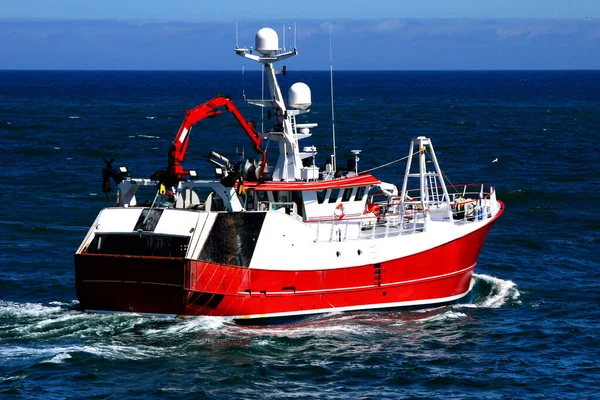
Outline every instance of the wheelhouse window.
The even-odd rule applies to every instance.
[[[243,198],[244,204],[244,208],[247,210],[254,210],[255,208],[255,191],[253,190],[247,190],[244,197]]]
[[[265,201],[269,201],[268,197],[267,192],[263,191],[257,191],[256,194],[257,194],[257,198],[259,202]]]
[[[342,202],[348,202],[352,196],[353,188],[346,188],[343,193]]]
[[[289,202],[290,202],[291,196],[290,192],[288,191],[280,191],[282,192],[278,192],[278,196],[276,201],[284,203]]]
[[[294,191],[290,193],[292,197],[292,202],[295,203],[297,212],[298,216],[299,214],[304,219],[306,218],[306,214],[304,208],[302,192],[300,191]]]
[[[319,204],[322,204],[324,201],[326,197],[326,194],[327,190],[325,189],[321,190],[317,190],[317,199]]]
[[[279,196],[279,192],[277,191],[273,191],[271,192],[267,192],[269,197],[269,201],[272,202],[278,202],[279,200],[278,201]]]
[[[356,193],[354,200],[356,201],[360,201],[363,199],[366,189],[366,187],[358,187]]]
[[[336,188],[334,189],[332,189],[331,192],[329,199],[329,203],[336,203],[339,195],[340,189]]]

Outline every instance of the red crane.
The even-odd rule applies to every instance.
[[[184,176],[189,175],[189,171],[185,170],[182,166],[189,143],[190,131],[193,125],[203,119],[216,116],[224,112],[219,108],[223,108],[232,114],[248,136],[252,142],[256,152],[262,155],[258,174],[258,178],[262,177],[266,164],[266,153],[261,144],[262,138],[252,123],[248,122],[241,114],[230,98],[220,94],[212,99],[190,110],[186,110],[186,115],[180,127],[176,136],[169,149],[168,166],[166,170],[162,171],[156,171],[152,178],[157,180],[169,186],[178,184],[177,182],[184,180]]]

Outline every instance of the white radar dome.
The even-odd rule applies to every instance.
[[[269,28],[262,28],[257,32],[255,40],[255,49],[265,56],[269,56],[273,53],[279,49],[278,42],[278,35],[273,29]]]
[[[301,82],[297,82],[292,85],[289,90],[288,95],[288,103],[291,108],[304,110],[310,108],[311,104],[311,91],[308,85]]]

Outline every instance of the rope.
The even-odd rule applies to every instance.
[[[360,174],[364,174],[372,171],[378,169],[383,168],[398,162],[402,161],[419,153],[419,151],[418,151],[406,156],[387,163],[380,166],[375,167],[367,170],[361,171]]]
[[[455,190],[456,193],[460,193],[457,187],[451,182],[449,178],[441,168],[440,167],[440,171],[444,178],[449,184],[447,187],[450,187]],[[426,153],[431,159],[431,156],[427,150],[426,149]]]
[[[364,174],[378,169],[386,167],[393,164],[407,159],[419,153],[419,151],[416,151],[411,154],[404,157],[400,158],[379,166],[369,169],[360,172],[360,174]],[[449,186],[453,188],[454,189],[456,193],[460,193],[456,187],[450,180],[446,174],[440,169],[440,170],[442,174],[449,184]],[[427,150],[425,149],[426,154],[431,158],[431,156]]]

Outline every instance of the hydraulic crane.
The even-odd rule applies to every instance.
[[[266,153],[261,145],[262,137],[257,131],[254,125],[245,119],[229,97],[220,94],[212,99],[190,110],[186,110],[186,115],[169,150],[167,170],[157,170],[151,178],[159,181],[167,186],[174,186],[178,182],[184,180],[185,175],[189,175],[189,171],[185,170],[182,166],[189,143],[190,132],[193,125],[205,118],[214,117],[222,113],[223,109],[233,115],[250,139],[256,152],[262,155],[262,159],[258,171],[258,178],[262,177],[266,164]]]

